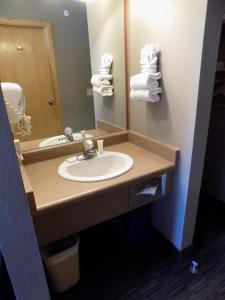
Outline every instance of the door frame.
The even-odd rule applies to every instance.
[[[45,38],[47,42],[48,50],[48,60],[50,72],[51,80],[52,80],[53,90],[55,102],[55,108],[57,127],[59,134],[63,133],[64,129],[64,124],[62,112],[61,107],[59,92],[59,88],[57,76],[56,63],[54,51],[54,47],[52,35],[52,31],[51,27],[50,22],[19,19],[4,18],[0,18],[0,25],[7,26],[25,27],[30,28],[36,28],[43,29],[45,34]]]

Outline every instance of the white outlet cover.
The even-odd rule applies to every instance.
[[[87,91],[87,96],[93,96],[93,89],[92,88],[88,88]]]

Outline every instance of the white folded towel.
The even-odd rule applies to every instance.
[[[144,61],[140,60],[140,65],[142,66],[146,66],[157,65],[158,59],[157,55],[156,57],[152,58],[154,59],[148,61]]]
[[[104,75],[100,74],[96,74],[92,76],[92,79],[97,80],[102,80],[107,79],[108,80],[112,80],[113,77],[112,74],[102,74]]]
[[[111,74],[110,73],[110,68],[99,68],[98,70],[100,74],[105,75]]]
[[[150,74],[146,73],[141,73],[136,75],[135,75],[131,77],[130,82],[130,88],[133,90],[137,90],[153,88],[157,88],[159,85],[158,81],[157,80],[152,78]]]
[[[91,83],[93,86],[97,86],[98,87],[102,85],[108,85],[109,80],[112,80],[112,75],[110,74],[101,75],[99,74],[95,74],[97,75],[93,75],[91,79]],[[103,83],[103,82],[108,82],[104,84]],[[106,80],[108,81],[105,81]]]
[[[109,80],[105,79],[92,78],[91,80],[91,84],[94,86],[98,87],[103,86],[109,86],[111,85]]]
[[[157,66],[156,65],[154,66],[142,66],[141,69],[141,73],[156,73],[157,71]]]
[[[162,92],[162,89],[160,88],[156,88],[152,93],[152,90],[131,90],[130,94],[130,98],[134,100],[141,101],[143,101],[156,102],[160,100],[160,96],[157,94]]]
[[[110,86],[105,86],[97,87],[93,87],[93,91],[103,96],[112,96],[113,94],[113,87],[112,85]]]
[[[109,68],[110,70],[113,60],[112,55],[108,54],[109,53],[104,53],[101,57],[101,63],[100,68]]]
[[[157,80],[161,79],[161,72],[151,73],[151,72],[147,74],[151,77],[149,78]]]
[[[143,64],[147,64],[153,62],[157,62],[157,58],[159,54],[160,50],[158,46],[151,44],[147,44],[141,51],[141,58],[140,63]]]

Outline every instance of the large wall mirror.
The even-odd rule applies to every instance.
[[[125,59],[124,34],[124,0],[88,0],[84,1],[78,0],[1,0],[0,5],[0,77],[1,83],[10,82],[19,84],[22,88],[26,101],[26,115],[31,115],[32,134],[24,136],[15,134],[22,142],[24,151],[40,147],[41,142],[52,139],[53,142],[45,143],[44,146],[51,146],[56,143],[64,143],[63,135],[65,127],[71,127],[74,133],[78,133],[77,138],[79,138],[79,132],[85,130],[91,136],[102,135],[126,129]],[[91,77],[95,74],[100,74],[101,55],[108,53],[114,58],[110,72],[113,78],[104,83],[113,85],[113,95],[105,96],[94,91],[91,82]]]

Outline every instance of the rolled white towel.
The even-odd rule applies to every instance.
[[[103,86],[99,87],[94,87],[93,90],[95,92],[98,94],[99,94],[103,96],[112,96],[113,94],[113,86]]]
[[[108,53],[104,53],[101,57],[101,66],[99,67],[104,68],[111,68],[111,67],[113,60],[112,55],[111,55]]]
[[[161,88],[157,88],[158,92],[153,92],[150,90],[131,90],[130,94],[130,98],[134,100],[141,101],[143,101],[156,102],[160,100],[160,96],[157,94],[163,91],[162,90]]]
[[[98,70],[100,74],[105,75],[110,74],[110,68],[99,68]]]
[[[147,89],[152,88],[150,87],[156,88],[160,85],[159,84],[157,80],[152,78],[150,74],[146,73],[141,73],[136,75],[135,75],[131,77],[130,82],[130,87],[132,90],[136,90]]]
[[[152,79],[158,80],[161,79],[161,72],[151,73],[153,72],[144,72],[140,74],[147,73],[150,77]]]
[[[157,65],[158,59],[158,57],[154,57],[152,60],[144,61],[140,60],[140,65],[143,66]]]
[[[147,44],[141,51],[141,59],[140,63],[143,64],[152,62],[156,60],[159,54],[160,50],[158,46],[153,44]]]
[[[141,68],[141,72],[144,73],[156,73],[157,71],[157,66],[156,65],[154,66],[142,66]]]
[[[99,80],[98,78],[97,80],[92,78],[91,80],[91,84],[96,87],[106,86],[110,86],[111,85],[109,80],[105,79]]]
[[[103,85],[103,82],[105,80],[110,81],[108,80],[112,80],[112,75],[110,74],[100,75],[102,74],[96,74],[94,75],[93,75],[91,79],[91,84],[94,86],[98,86],[96,87]],[[109,83],[105,84],[104,85],[109,85],[107,84]]]

